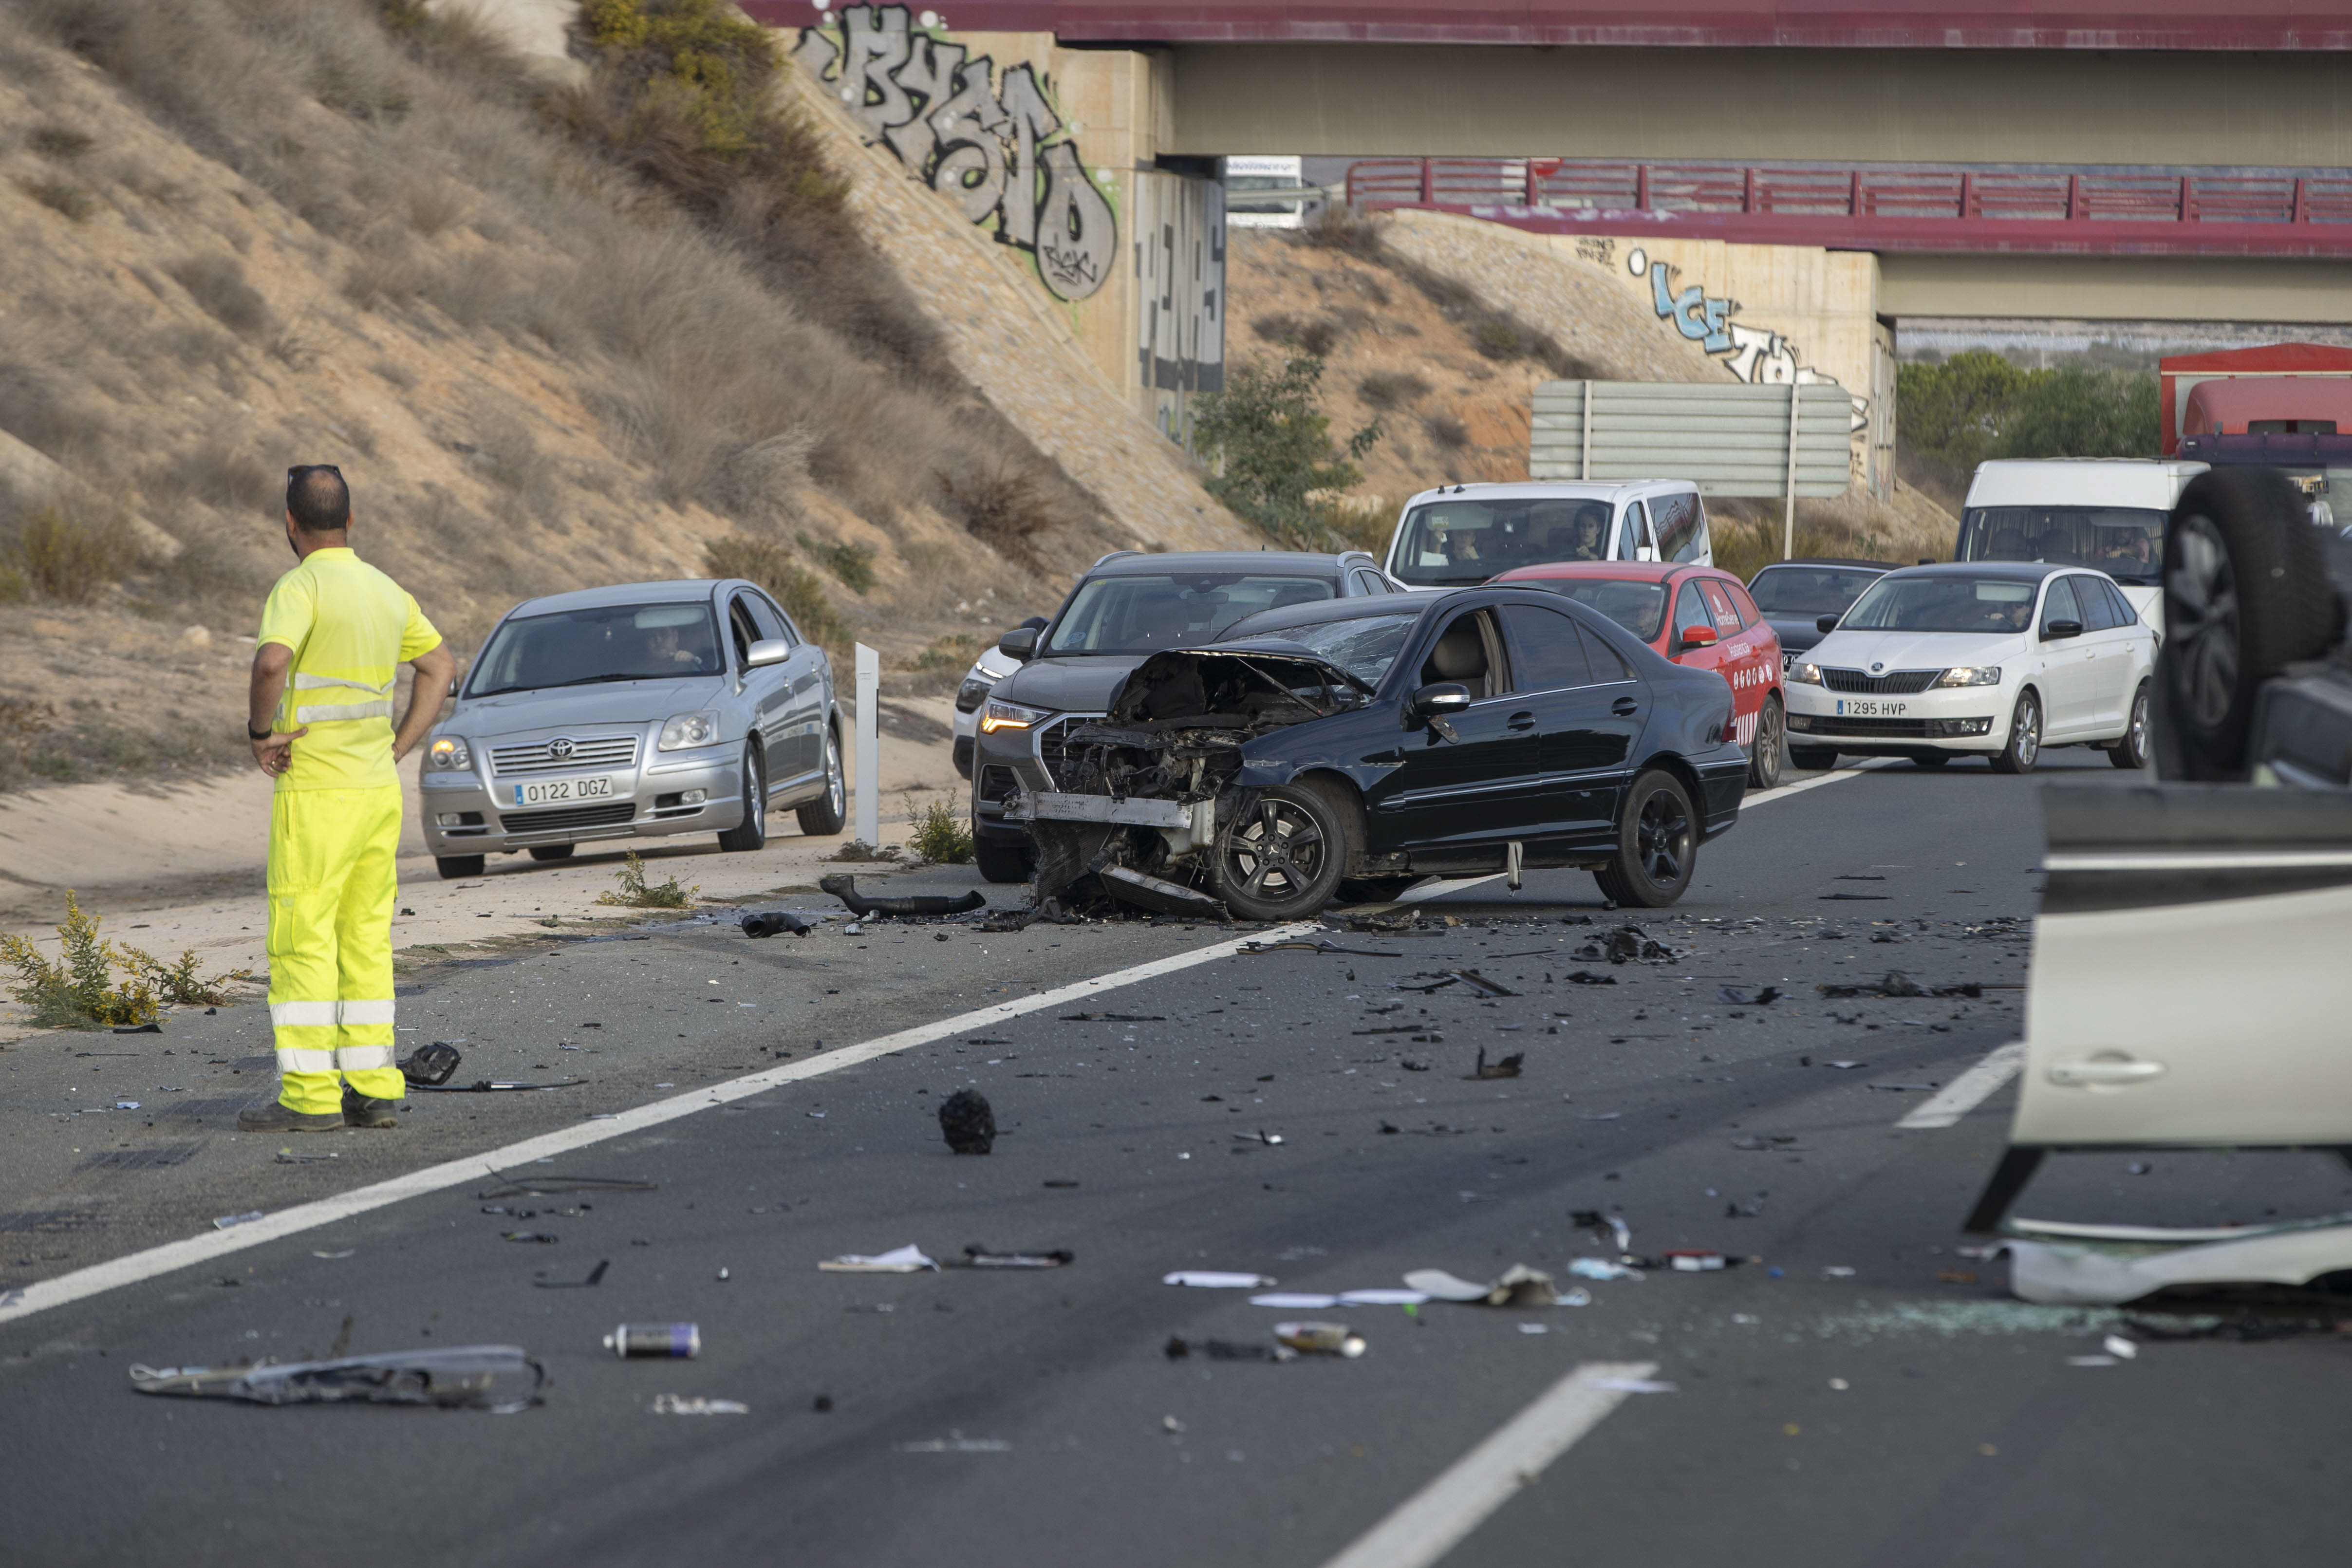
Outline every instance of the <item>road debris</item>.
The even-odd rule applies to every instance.
[[[940,1104],[937,1113],[942,1134],[950,1150],[957,1155],[989,1155],[997,1131],[990,1102],[976,1090],[968,1088],[957,1090]]]
[[[1899,971],[1890,971],[1878,981],[1852,984],[1818,984],[1814,989],[1824,997],[1906,999],[1964,997],[1980,998],[1985,988],[1979,983],[1967,983],[1948,986],[1928,987],[1919,984]]]
[[[792,910],[757,912],[747,915],[741,920],[741,928],[748,937],[765,939],[787,931],[797,936],[804,936],[820,928],[822,921],[809,921]]]
[[[1766,985],[1752,994],[1739,988],[1727,986],[1718,988],[1717,994],[1719,1000],[1736,1005],[1768,1006],[1786,994],[1774,986]]]
[[[265,1211],[257,1210],[236,1215],[216,1217],[213,1222],[216,1229],[224,1230],[236,1226],[259,1221],[265,1217]]]
[[[856,891],[854,874],[835,873],[821,877],[818,885],[823,891],[838,899],[853,914],[861,917],[935,917],[968,913],[986,908],[986,896],[975,889],[957,896],[921,895],[893,898],[869,898]]]
[[[1220,922],[1228,921],[1232,917],[1223,901],[1181,884],[1149,875],[1126,867],[1106,866],[1097,874],[1102,888],[1115,900],[1158,914]]]
[[[623,1324],[603,1338],[604,1346],[621,1359],[692,1359],[698,1356],[700,1346],[698,1325],[688,1322],[650,1324]]]
[[[968,1246],[963,1248],[964,1261],[960,1267],[977,1268],[1007,1268],[1028,1269],[1060,1268],[1074,1262],[1076,1254],[1066,1248],[1042,1252],[1001,1251],[979,1246]]]
[[[460,1064],[461,1056],[449,1042],[435,1041],[419,1047],[397,1064],[406,1082],[413,1087],[432,1088],[446,1084]]]
[[[1234,1134],[1234,1142],[1269,1146],[1282,1146],[1285,1142],[1283,1135],[1268,1133],[1262,1130],[1251,1134]]]
[[[1728,1141],[1731,1148],[1745,1151],[1795,1152],[1803,1149],[1796,1135],[1757,1135],[1751,1134],[1736,1137]]]
[[[1365,1340],[1352,1331],[1348,1325],[1329,1322],[1294,1321],[1276,1324],[1275,1334],[1277,1342],[1286,1348],[1303,1354],[1328,1354],[1352,1359],[1361,1357],[1367,1347]]]
[[[750,1413],[750,1407],[741,1402],[699,1396],[689,1397],[670,1394],[664,1394],[656,1396],[649,1410],[651,1414],[689,1415],[745,1415]]]
[[[1236,951],[1242,954],[1254,955],[1292,949],[1332,954],[1389,958],[1403,957],[1402,953],[1342,947],[1325,939],[1308,941],[1302,938],[1276,942],[1246,942]]]
[[[530,1244],[553,1245],[558,1243],[559,1238],[555,1234],[530,1231],[501,1232],[502,1238],[509,1242]]]
[[[298,1152],[290,1148],[280,1148],[273,1157],[273,1163],[314,1163],[340,1158],[338,1154],[331,1152]]]
[[[1482,1046],[1478,1050],[1476,1061],[1473,1073],[1465,1076],[1472,1080],[1492,1080],[1516,1079],[1521,1076],[1524,1053],[1515,1053],[1489,1064]]]
[[[1213,1360],[1228,1361],[1262,1361],[1283,1363],[1297,1359],[1298,1352],[1278,1342],[1271,1344],[1212,1339],[1189,1341],[1180,1336],[1171,1336],[1163,1347],[1163,1354],[1171,1361],[1181,1360],[1195,1354]]]
[[[1567,980],[1569,984],[1580,985],[1614,985],[1619,984],[1613,975],[1602,974],[1582,970],[1568,973]]]
[[[148,1394],[218,1398],[275,1405],[318,1403],[371,1403],[482,1409],[507,1414],[537,1405],[545,1370],[519,1347],[486,1345],[419,1352],[398,1352],[327,1361],[220,1368],[131,1366],[128,1372],[135,1390]]]
[[[1518,994],[1471,969],[1454,969],[1447,972],[1486,997],[1514,997]]]
[[[523,1196],[554,1196],[583,1193],[649,1192],[658,1190],[658,1184],[643,1180],[553,1174],[530,1175],[499,1171],[494,1173],[509,1184],[475,1193],[476,1199],[486,1200]]]
[[[959,1453],[1007,1452],[1013,1447],[1009,1441],[993,1438],[967,1438],[952,1431],[948,1437],[892,1444],[893,1451],[908,1453]]]
[[[2338,1215],[2268,1226],[2168,1232],[2158,1228],[2069,1226],[2064,1240],[2009,1237],[1990,1249],[2010,1256],[2011,1291],[2022,1301],[2053,1304],[2110,1305],[2131,1301],[2168,1287],[2228,1285],[2303,1287],[2323,1275],[2352,1270],[2352,1216]],[[2119,1234],[2080,1235],[2105,1227]],[[2025,1228],[2034,1222],[2018,1221],[2015,1228]]]
[[[532,1082],[497,1080],[478,1080],[468,1085],[428,1084],[411,1080],[410,1088],[435,1092],[459,1093],[476,1093],[552,1090],[585,1085],[588,1079],[575,1078],[546,1082]]]
[[[1210,1289],[1265,1289],[1279,1282],[1271,1277],[1251,1273],[1209,1270],[1177,1270],[1162,1276],[1164,1285]]]
[[[537,1289],[582,1289],[598,1287],[610,1266],[610,1259],[600,1260],[590,1271],[585,1279],[578,1280],[551,1280],[536,1278],[532,1282]]]
[[[1058,1016],[1056,1021],[1087,1023],[1095,1022],[1137,1023],[1167,1021],[1163,1016],[1150,1016],[1113,1013],[1081,1013]]]
[[[1436,1268],[1413,1270],[1403,1276],[1405,1285],[1435,1300],[1467,1304],[1518,1308],[1557,1305],[1559,1298],[1550,1275],[1522,1265],[1514,1265],[1484,1287]]]
[[[819,1271],[865,1273],[908,1273],[939,1269],[940,1265],[913,1244],[908,1244],[878,1255],[842,1255],[818,1263]]]
[[[1623,1279],[1639,1281],[1646,1277],[1640,1269],[1604,1258],[1578,1258],[1570,1261],[1568,1271],[1574,1277],[1603,1281]]]

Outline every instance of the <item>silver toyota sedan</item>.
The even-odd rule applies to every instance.
[[[829,660],[761,588],[748,582],[700,580],[625,584],[540,597],[515,606],[493,629],[458,691],[456,710],[432,731],[420,774],[424,834],[444,879],[481,875],[487,854],[528,851],[535,860],[563,859],[582,842],[715,832],[727,851],[761,849],[771,807],[795,807],[803,832],[829,836],[842,830],[845,799],[840,721]]]

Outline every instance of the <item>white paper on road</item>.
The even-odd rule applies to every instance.
[[[1268,1293],[1250,1297],[1250,1304],[1255,1306],[1290,1310],[1326,1310],[1340,1303],[1337,1295],[1307,1293]]]
[[[1205,1270],[1179,1270],[1163,1276],[1163,1284],[1199,1288],[1258,1289],[1272,1286],[1277,1282],[1269,1277],[1248,1273]]]
[[[821,1271],[879,1273],[909,1273],[927,1269],[937,1270],[940,1266],[912,1243],[878,1255],[845,1255],[818,1263]]]
[[[1929,1100],[1899,1120],[1895,1126],[1902,1129],[1927,1130],[1949,1128],[2003,1086],[2021,1069],[2027,1051],[2024,1041],[2000,1046]]]
[[[1656,1363],[1586,1363],[1574,1371],[1326,1564],[1324,1568],[1430,1568],[1633,1393],[1644,1390]]]

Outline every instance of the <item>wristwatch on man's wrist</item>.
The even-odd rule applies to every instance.
[[[247,733],[250,741],[257,743],[269,739],[274,731],[270,729],[255,730],[248,725]]]

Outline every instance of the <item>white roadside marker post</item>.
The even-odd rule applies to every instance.
[[[872,648],[859,643],[855,646],[856,732],[855,837],[871,847],[878,847],[878,654]]]

